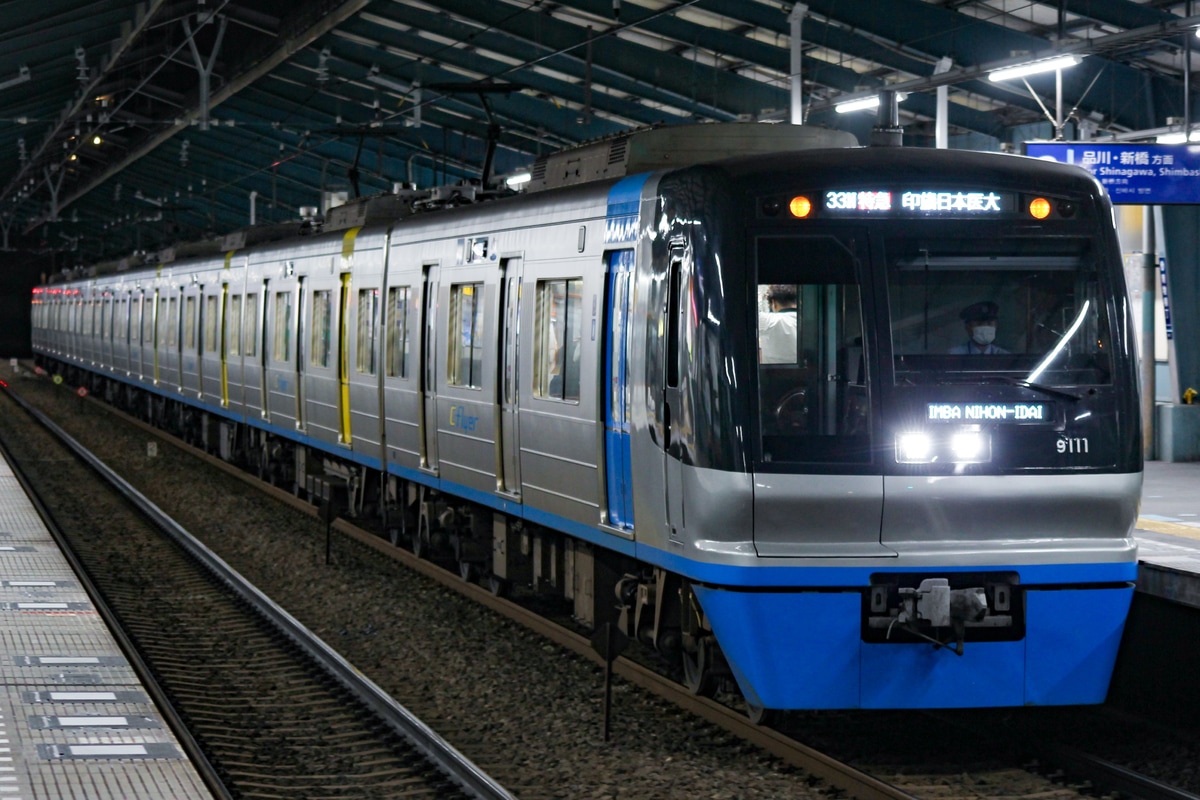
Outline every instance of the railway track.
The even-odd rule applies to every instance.
[[[100,600],[146,670],[146,681],[157,685],[182,724],[181,738],[199,746],[192,758],[210,764],[221,785],[212,787],[219,797],[380,799],[403,797],[511,799],[511,795],[237,573],[43,414],[14,397],[43,427],[43,436],[6,448],[41,507],[64,521],[47,520],[89,582],[92,595]],[[87,508],[73,510],[63,500],[85,501]],[[77,518],[82,509],[91,520]]]
[[[1033,775],[1017,768],[997,769],[993,776],[962,775],[962,786],[954,783],[959,776],[922,776],[870,765],[870,759],[853,759],[862,769],[822,753],[823,746],[809,747],[778,731],[751,725],[738,709],[693,696],[663,676],[624,658],[614,665],[617,675],[712,723],[742,741],[747,742],[810,774],[809,782],[833,787],[840,793],[862,798],[1014,796],[1013,785],[1025,782],[1032,787],[1027,791],[1048,798],[1067,798],[1107,791],[1157,800],[1184,800],[1193,796],[1149,778],[1137,783],[1141,775],[1119,768],[1120,783],[1111,775],[1085,769],[1079,757],[1071,762],[1056,757],[1052,747],[1033,755],[1040,766]],[[601,660],[585,637],[559,626],[512,602],[495,597],[482,586],[463,581],[459,575],[413,555],[343,518],[332,521],[332,530],[448,587],[538,633],[563,648],[599,664]],[[320,519],[320,510],[287,492],[265,484],[226,463],[189,447],[190,454],[307,514]],[[166,441],[177,442],[134,419],[96,403],[98,407]]]

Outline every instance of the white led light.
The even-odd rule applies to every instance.
[[[506,185],[511,188],[518,188],[531,180],[531,173],[527,172],[516,174],[506,179]]]
[[[956,462],[969,462],[979,460],[984,451],[984,439],[981,433],[974,432],[961,432],[953,435],[951,442],[951,450]]]
[[[920,432],[901,433],[897,438],[897,459],[902,463],[924,463],[932,460],[932,439],[928,434]]]

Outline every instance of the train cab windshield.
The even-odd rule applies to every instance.
[[[936,239],[917,237],[897,237],[885,240],[892,345],[897,385],[986,382],[1001,379],[1052,387],[1111,384],[1113,371],[1107,305],[1088,239],[1060,238]]]
[[[1080,388],[1112,385],[1114,369],[1109,317],[1109,292],[1098,268],[1094,240],[1080,236],[939,237],[906,232],[879,237],[885,260],[877,265],[868,254],[865,231],[793,236],[759,236],[756,241],[758,328],[758,392],[761,463],[798,462],[850,465],[871,462],[871,366],[878,363],[863,348],[867,330],[879,330],[878,345],[885,348],[890,331],[892,376],[896,388],[1011,384],[1073,401],[1081,394]],[[886,283],[887,304],[875,322],[863,299]]]

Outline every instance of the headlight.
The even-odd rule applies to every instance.
[[[896,458],[898,463],[915,464],[924,464],[937,462],[959,464],[983,463],[990,462],[992,457],[990,436],[985,432],[961,429],[929,432],[923,431],[911,431],[898,434],[896,438]]]
[[[923,432],[910,432],[897,435],[896,446],[897,461],[901,463],[927,463],[933,461],[936,457],[933,453],[933,442],[931,437]]]

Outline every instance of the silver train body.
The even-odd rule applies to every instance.
[[[752,709],[934,707],[1102,702],[1132,595],[1137,550],[1131,533],[1141,492],[1141,451],[1131,330],[1110,206],[1099,187],[1081,171],[1018,157],[892,149],[815,149],[646,171],[478,204],[396,215],[388,220],[42,286],[34,294],[34,348],[41,361],[126,407],[274,480],[321,498],[340,492],[351,514],[383,516],[386,528],[421,552],[440,548],[499,592],[516,583],[563,594],[586,626],[611,622],[677,660],[688,685],[701,694],[735,681]],[[790,354],[766,360],[762,346],[779,286],[797,300]],[[996,306],[993,352],[968,356],[969,306]],[[824,148],[845,144],[831,133],[806,142]]]

